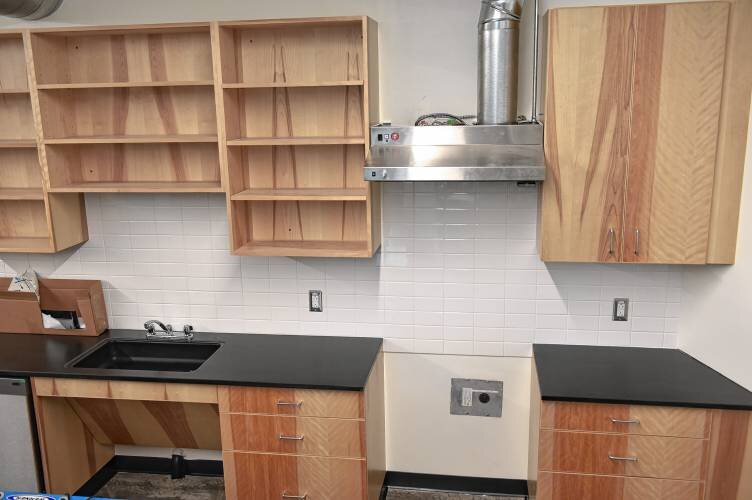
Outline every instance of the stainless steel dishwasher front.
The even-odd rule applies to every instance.
[[[29,379],[17,378],[0,378],[0,465],[0,491],[5,490],[32,492],[40,492],[42,486],[37,449],[35,424],[31,401],[30,384]]]

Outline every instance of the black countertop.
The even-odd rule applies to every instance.
[[[680,350],[643,348],[536,344],[533,348],[542,400],[637,404],[752,410],[752,393],[729,379]]]
[[[339,390],[362,390],[382,345],[382,338],[372,338],[284,335],[197,333],[194,340],[219,342],[223,345],[196,370],[191,372],[143,371],[65,367],[68,362],[97,344],[111,338],[144,339],[145,331],[111,330],[98,337],[81,337],[23,334],[0,334],[0,377],[16,377],[39,376],[145,381],[330,389]]]

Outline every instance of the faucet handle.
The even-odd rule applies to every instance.
[[[194,329],[192,325],[188,324],[185,324],[183,327],[183,332],[187,335],[192,333]]]

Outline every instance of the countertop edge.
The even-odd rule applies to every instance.
[[[542,396],[541,400],[545,401],[564,402],[576,402],[585,403],[608,404],[639,405],[644,406],[660,406],[692,408],[728,410],[748,411],[752,411],[752,406],[723,404],[724,403],[695,403],[683,401],[670,401],[666,400],[660,401],[651,401],[632,399],[624,399],[594,398],[580,397],[550,396]]]

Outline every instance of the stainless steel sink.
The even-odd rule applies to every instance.
[[[188,372],[196,370],[220,348],[221,344],[213,342],[146,341],[142,340],[109,339],[69,362],[68,366],[78,368],[92,368],[118,370],[134,370]]]

